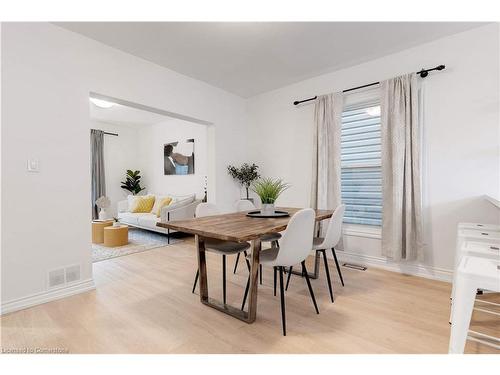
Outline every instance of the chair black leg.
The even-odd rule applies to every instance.
[[[237,256],[234,267],[233,274],[236,274],[238,264],[240,256],[241,253],[238,253]]]
[[[276,296],[277,282],[277,268],[275,267],[273,267],[273,273],[274,289],[274,296]]]
[[[290,280],[292,273],[293,266],[290,266],[288,270],[288,275],[287,279],[286,286],[285,290],[288,290],[288,288]]]
[[[323,257],[325,268],[325,272],[326,274],[329,291],[332,303],[334,302],[334,298],[331,281],[328,264],[325,250],[321,250]]]
[[[199,275],[199,270],[197,270],[193,286],[192,291],[192,293],[194,293],[196,288],[197,283]]]
[[[319,311],[316,302],[314,294],[310,281],[308,273],[305,265],[305,261],[302,261],[302,269],[304,276],[305,276],[308,288],[317,314],[319,314]]]
[[[286,322],[285,303],[285,299],[283,277],[283,267],[279,267],[280,288],[281,311],[282,317],[282,324],[283,336],[286,336]]]
[[[222,259],[223,277],[223,303],[226,304],[226,255],[222,255]]]
[[[342,286],[344,286],[343,276],[342,275],[341,271],[336,254],[334,247],[333,249],[332,247],[332,252],[336,265],[337,271],[338,271]]]
[[[247,268],[250,273],[251,268],[249,260],[247,259],[247,255],[246,251],[244,251],[245,259],[245,260],[247,267]]]
[[[263,274],[262,269],[262,264],[260,264],[259,267],[259,272],[260,270],[259,275],[259,281],[262,286],[262,272]]]

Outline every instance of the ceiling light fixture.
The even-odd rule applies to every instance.
[[[105,100],[94,98],[90,97],[92,98],[89,98],[90,102],[91,102],[95,105],[100,108],[104,108],[105,109],[110,108],[116,104]]]

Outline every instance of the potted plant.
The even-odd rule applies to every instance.
[[[245,187],[246,191],[246,199],[251,200],[249,197],[249,189],[253,181],[257,180],[260,176],[258,172],[258,168],[259,168],[256,164],[252,163],[253,164],[244,163],[239,169],[233,166],[229,165],[227,169],[230,176],[237,180]]]
[[[142,190],[145,190],[145,188],[141,187],[140,182],[141,177],[140,175],[140,171],[136,170],[137,171],[127,170],[126,175],[126,180],[121,182],[121,188],[127,190],[133,194],[131,195],[135,195],[139,194]]]
[[[275,208],[274,203],[282,193],[290,187],[289,184],[284,182],[280,179],[266,178],[262,178],[253,183],[253,187],[252,189],[260,198],[262,203],[262,207],[261,212],[266,215],[270,215],[274,214],[274,210]]]

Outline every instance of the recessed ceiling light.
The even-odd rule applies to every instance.
[[[104,108],[105,109],[110,108],[116,104],[105,100],[94,98],[89,98],[90,101],[95,105],[100,108]]]

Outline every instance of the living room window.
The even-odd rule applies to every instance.
[[[342,200],[346,207],[344,223],[367,225],[380,227],[382,222],[381,145],[380,102],[378,97],[352,104],[347,101],[342,114],[341,147],[341,192]]]

